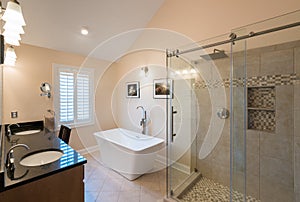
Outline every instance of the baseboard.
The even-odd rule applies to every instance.
[[[172,164],[171,162],[173,168],[182,172],[189,175],[190,173],[190,168],[186,165],[173,161]],[[162,165],[166,166],[166,159],[165,157],[161,155],[157,155],[156,160],[157,163]]]
[[[97,145],[89,147],[76,151],[82,155],[84,155],[98,151],[99,151],[99,146]]]

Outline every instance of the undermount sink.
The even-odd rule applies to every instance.
[[[48,164],[56,161],[60,159],[63,156],[64,152],[58,149],[48,149],[46,150],[42,150],[33,152],[26,155],[20,160],[20,164],[24,166],[32,167],[36,166],[40,166]]]
[[[39,133],[41,130],[40,129],[36,129],[34,130],[30,130],[22,131],[14,133],[14,135],[27,135]]]

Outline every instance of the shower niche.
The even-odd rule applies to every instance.
[[[248,87],[247,102],[248,124],[248,129],[255,130],[270,132],[275,132],[276,125],[275,112],[275,88],[276,87],[273,86],[269,87]]]

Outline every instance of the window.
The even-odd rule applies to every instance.
[[[83,125],[92,124],[94,120],[93,118],[94,100],[94,79],[93,77],[94,73],[93,69],[87,68],[70,67],[61,65],[53,64],[54,91],[54,106],[56,114],[56,118],[59,125],[64,124],[71,126],[79,126]]]

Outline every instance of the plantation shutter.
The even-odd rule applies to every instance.
[[[55,91],[54,96],[54,107],[56,112],[59,112],[56,118],[58,121],[57,125],[66,124],[70,126],[77,126],[92,124],[94,120],[93,116],[94,102],[94,74],[93,69],[87,68],[68,67],[61,65],[55,64],[53,70]]]
[[[60,72],[59,75],[59,89],[60,111],[60,122],[67,123],[74,122],[74,77],[74,73],[70,72]]]
[[[90,79],[88,74],[78,74],[77,77],[77,120],[80,121],[88,121],[90,118],[91,107],[90,102]]]

